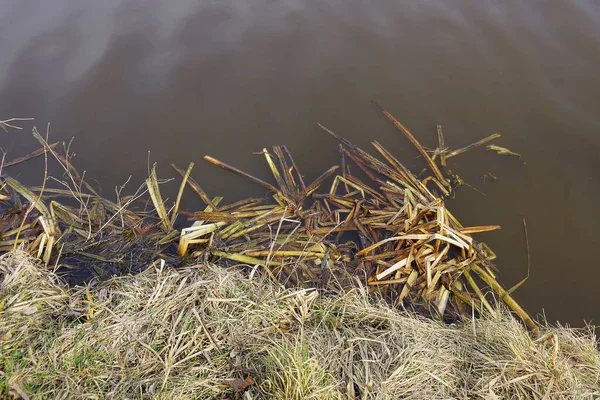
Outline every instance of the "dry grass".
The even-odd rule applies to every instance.
[[[24,253],[14,252],[0,257],[0,397],[46,399],[154,398],[158,399],[225,398],[329,399],[344,398],[369,399],[420,399],[481,398],[485,399],[542,398],[592,399],[600,396],[600,356],[591,330],[543,327],[537,340],[505,312],[495,319],[476,319],[463,325],[447,325],[395,310],[359,288],[333,297],[310,290],[284,289],[260,277],[250,280],[237,270],[201,265],[176,270],[156,264],[139,275],[121,277],[84,288],[69,288]]]

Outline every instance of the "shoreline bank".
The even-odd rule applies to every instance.
[[[73,398],[230,398],[347,399],[538,398],[591,399],[600,396],[600,357],[593,331],[541,325],[539,335],[535,338],[501,306],[495,319],[487,316],[449,325],[389,306],[385,300],[360,287],[337,296],[320,295],[317,290],[284,288],[262,275],[250,279],[238,269],[201,264],[175,269],[158,263],[136,275],[116,277],[84,287],[70,287],[27,254],[17,251],[0,257],[0,394],[18,399]]]

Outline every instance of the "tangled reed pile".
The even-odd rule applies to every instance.
[[[529,328],[536,329],[536,324],[495,279],[492,251],[484,244],[476,242],[470,234],[499,229],[495,226],[463,227],[445,207],[444,199],[450,194],[457,179],[445,170],[447,159],[499,137],[494,134],[464,148],[452,151],[445,147],[442,131],[438,128],[439,147],[434,150],[426,150],[407,129],[381,106],[377,105],[384,114],[414,145],[428,164],[431,174],[423,179],[414,174],[377,142],[372,143],[385,161],[375,158],[325,127],[319,126],[340,141],[341,165],[332,167],[308,185],[285,145],[262,150],[276,184],[271,184],[208,156],[208,162],[249,179],[271,191],[272,199],[248,199],[228,205],[221,205],[222,198],[211,199],[190,176],[193,164],[185,171],[173,166],[183,178],[175,204],[168,209],[160,193],[159,182],[154,168],[144,185],[133,196],[117,197],[116,203],[103,198],[71,165],[68,153],[62,154],[34,131],[43,149],[9,165],[37,155],[53,156],[65,170],[65,179],[57,181],[66,188],[27,187],[10,177],[2,178],[0,185],[0,253],[22,246],[51,265],[93,267],[101,275],[137,271],[161,259],[176,265],[189,258],[247,264],[254,271],[261,267],[274,279],[284,284],[303,287],[345,286],[359,281],[382,294],[392,302],[426,310],[439,318],[451,321],[477,313],[496,313],[493,301],[502,301],[519,316]],[[189,185],[207,205],[202,212],[179,211],[182,192]],[[195,222],[188,228],[177,230],[175,222],[180,213]],[[144,207],[148,198],[152,200],[153,208]]]

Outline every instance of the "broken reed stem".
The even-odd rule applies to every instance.
[[[2,164],[3,168],[7,168],[24,162],[37,157],[46,153],[47,149],[43,147],[29,154],[15,159],[11,161],[5,162]],[[51,149],[54,149],[62,142],[56,142],[47,146]]]
[[[272,185],[243,171],[222,162],[212,157],[208,156],[204,156],[204,159],[214,165],[233,173],[246,178],[262,186],[275,193],[276,195],[280,191]]]
[[[455,150],[452,151],[447,154],[446,155],[446,159],[448,159],[454,157],[472,149],[478,147],[498,138],[502,136],[498,133],[494,133],[471,144],[462,148]]]
[[[18,130],[22,130],[23,128],[17,125],[12,124],[13,122],[30,121],[34,119],[32,118],[11,118],[4,120],[0,120],[0,128],[1,128],[5,131],[7,131],[7,128],[10,128]]]
[[[440,153],[440,162],[443,167],[447,166],[446,162],[447,158],[446,153],[447,151],[441,125],[436,125],[438,140],[438,146]]]
[[[498,294],[501,300],[511,308],[532,331],[538,331],[538,326],[531,318],[527,312],[518,304],[496,280],[483,269],[476,264],[472,268],[484,282],[490,286],[494,292]]]
[[[404,134],[415,147],[424,158],[430,168],[438,180],[447,187],[450,187],[449,183],[448,183],[443,175],[437,166],[426,151],[410,131],[402,124],[391,114],[387,111],[379,104],[373,101],[375,105],[396,127],[401,130]]]
[[[188,176],[188,178],[186,181],[190,186],[198,195],[205,204],[209,206],[214,210],[218,209],[202,188],[200,186],[192,177]],[[175,164],[171,164],[171,167],[184,179],[186,175],[186,172],[178,168]]]

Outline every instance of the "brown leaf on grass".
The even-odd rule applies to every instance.
[[[223,383],[230,387],[233,391],[237,393],[246,391],[247,390],[249,386],[253,385],[255,382],[253,378],[251,377],[247,377],[244,379],[239,378],[224,380]]]

